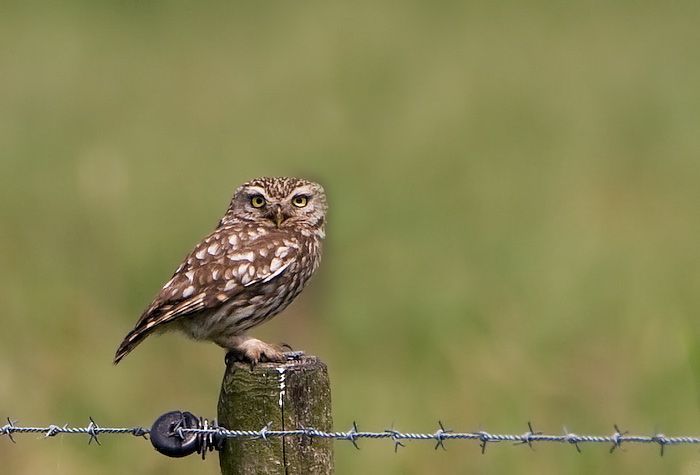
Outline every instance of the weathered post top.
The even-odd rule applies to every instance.
[[[315,356],[303,356],[285,363],[260,363],[251,370],[250,366],[240,363],[228,364],[222,383],[218,407],[218,422],[223,427],[239,430],[259,430],[267,425],[269,430],[289,430],[310,427],[326,431],[332,430],[332,423],[329,380],[326,365]],[[220,455],[221,475],[248,474],[284,474],[333,473],[332,440],[315,438],[312,442],[306,435],[264,439],[228,439]]]

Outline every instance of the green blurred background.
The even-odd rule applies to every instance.
[[[452,429],[524,433],[528,419],[548,432],[610,433],[614,422],[637,433],[699,434],[700,359],[700,54],[699,2],[327,2],[3,2],[0,11],[0,412],[25,424],[85,424],[91,415],[102,425],[145,425],[167,410],[179,408],[214,418],[223,362],[221,349],[173,335],[150,339],[116,368],[110,362],[118,343],[191,246],[214,227],[237,184],[258,175],[301,175],[322,181],[331,197],[326,259],[311,288],[284,314],[254,333],[321,356],[331,371],[335,426],[344,430],[356,419],[362,429],[434,431],[439,419]],[[433,450],[433,443],[412,443],[395,454],[389,441],[367,441],[358,452],[348,443],[336,442],[337,473],[700,473],[700,453],[693,447],[671,448],[662,459],[654,447],[631,446],[611,457],[606,447],[586,447],[583,454],[559,445],[529,449],[493,445],[484,457],[476,443],[449,442],[447,452]],[[86,438],[18,436],[17,445],[0,439],[1,472],[12,474],[218,473],[217,458],[169,460],[139,440],[104,436],[102,447],[88,446]]]

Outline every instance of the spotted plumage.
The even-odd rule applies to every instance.
[[[195,247],[156,296],[118,348],[114,359],[115,365],[153,331],[178,330],[197,340],[208,340],[232,351],[241,359],[254,363],[260,360],[281,361],[283,356],[278,348],[247,336],[245,332],[283,311],[302,290],[320,262],[322,241],[325,237],[326,198],[323,188],[315,183],[300,178],[258,178],[241,185],[235,192],[229,207],[216,229]]]

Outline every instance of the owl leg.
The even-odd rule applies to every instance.
[[[286,358],[283,352],[283,349],[279,347],[248,336],[234,336],[221,341],[216,341],[217,344],[229,350],[226,357],[227,364],[231,361],[238,361],[250,363],[252,367],[261,362],[285,362]]]

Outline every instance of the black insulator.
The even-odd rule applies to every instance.
[[[154,423],[150,431],[150,439],[153,446],[158,452],[170,457],[183,457],[199,451],[201,446],[202,438],[196,433],[184,432],[179,429],[198,429],[200,425],[199,419],[190,412],[176,411],[171,411],[160,416]]]

